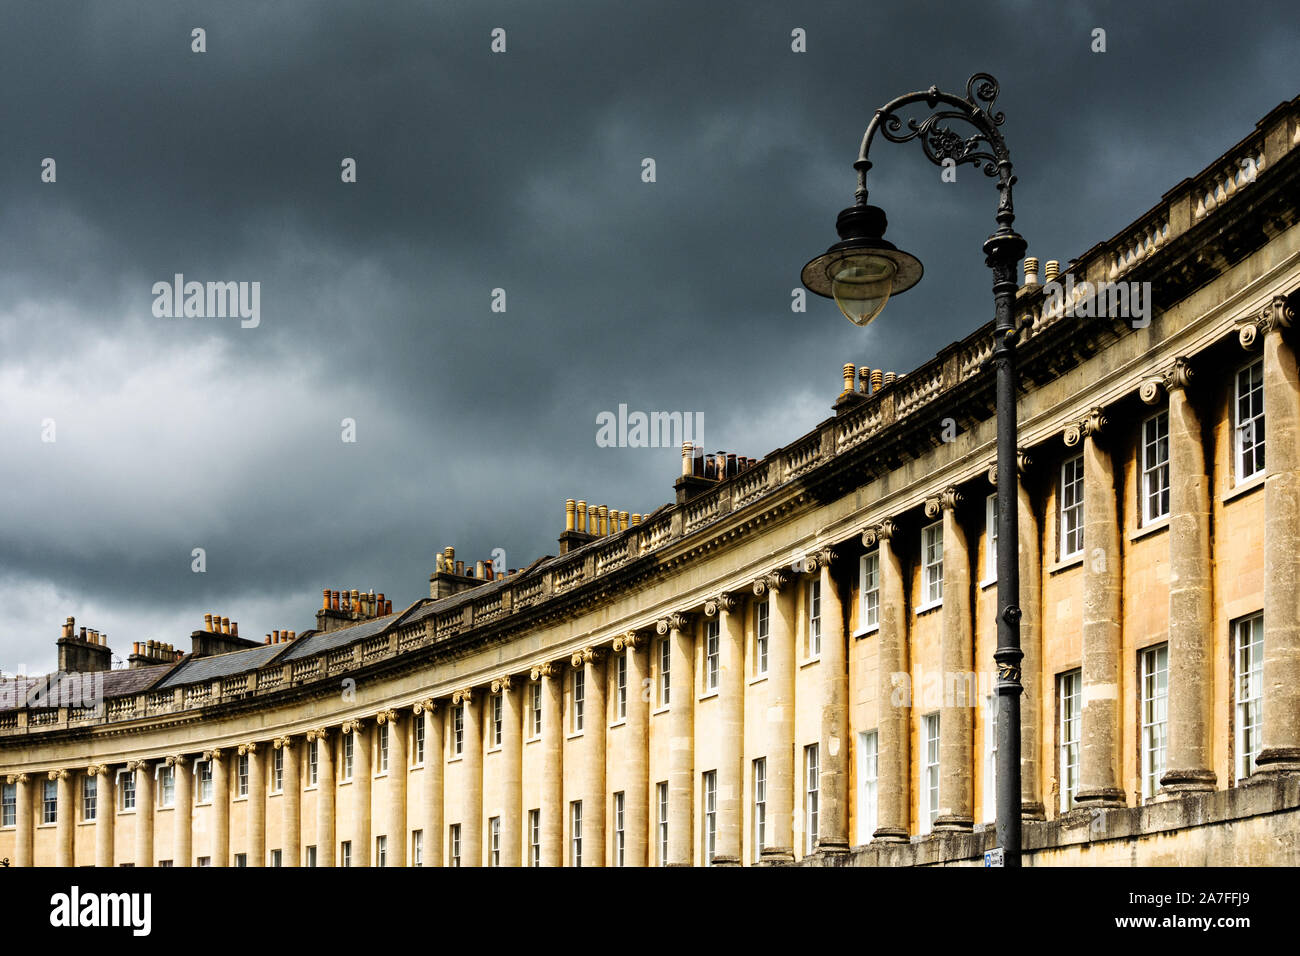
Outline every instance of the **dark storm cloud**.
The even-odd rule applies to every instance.
[[[912,146],[877,145],[870,189],[892,218],[889,236],[924,259],[928,278],[864,334],[819,300],[803,315],[788,309],[801,265],[831,241],[834,214],[852,199],[852,161],[871,111],[893,95],[935,83],[956,91],[976,69],[997,75],[1017,174],[1017,225],[1038,257],[1068,259],[1113,234],[1249,131],[1254,120],[1295,92],[1296,28],[1285,4],[1249,4],[1227,19],[1219,3],[1132,10],[1121,5],[791,4],[303,4],[11,3],[3,12],[0,115],[0,405],[0,581],[13,599],[0,608],[0,668],[49,661],[56,624],[72,612],[116,638],[178,640],[210,608],[242,620],[246,633],[309,625],[313,592],[326,585],[382,588],[404,605],[423,593],[433,550],[452,543],[470,560],[502,546],[515,567],[553,550],[566,496],[647,512],[670,498],[675,451],[597,448],[596,413],[628,407],[704,412],[708,445],[760,456],[800,435],[828,413],[844,360],[907,371],[988,318],[988,277],[977,248],[992,225],[993,188],[967,166],[947,185]],[[191,279],[261,282],[261,326],[242,330],[233,319],[155,319],[150,286],[180,271]],[[358,160],[358,183],[339,183],[342,158]],[[190,572],[191,548],[207,548],[208,573]],[[44,156],[58,160],[56,185],[37,178]],[[489,53],[490,30],[506,28],[508,52]],[[340,420],[357,419],[358,443],[340,442]],[[790,52],[792,28],[807,30],[808,53]],[[207,29],[207,53],[189,51],[194,26]],[[1088,50],[1093,28],[1107,30],[1107,53]],[[655,158],[657,183],[640,182],[642,158]],[[492,289],[506,289],[508,311],[489,311]],[[56,420],[58,442],[40,442],[43,419]]]

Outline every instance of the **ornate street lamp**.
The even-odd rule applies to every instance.
[[[968,80],[965,98],[935,88],[898,97],[877,110],[866,131],[857,162],[856,204],[840,212],[836,225],[841,241],[803,267],[802,281],[811,292],[833,298],[849,320],[864,327],[881,312],[890,297],[906,291],[922,277],[920,261],[883,239],[887,219],[882,209],[867,204],[866,172],[872,167],[867,154],[877,131],[896,144],[918,139],[927,158],[937,166],[971,164],[998,180],[997,229],[982,245],[986,263],[992,271],[995,308],[994,347],[991,360],[996,370],[997,439],[996,491],[998,511],[997,584],[998,638],[994,656],[998,673],[996,800],[996,835],[1006,866],[1021,865],[1021,815],[1020,720],[1021,670],[1017,494],[1016,330],[1012,313],[1019,267],[1027,242],[1013,230],[1012,186],[1015,182],[1008,150],[999,128],[1006,117],[992,108],[1000,90],[997,81],[989,74],[977,73]],[[926,119],[902,121],[895,111],[922,102],[933,112]],[[968,124],[975,132],[965,139],[945,123],[956,120]]]

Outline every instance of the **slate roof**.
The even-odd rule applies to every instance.
[[[331,632],[318,632],[311,636],[293,641],[283,659],[289,661],[321,653],[381,633],[388,627],[400,620],[400,615],[389,615],[382,618],[369,619]]]
[[[209,681],[253,670],[264,665],[287,649],[283,644],[273,644],[185,661],[157,685],[160,690],[186,684]]]
[[[165,664],[133,669],[117,669],[102,672],[102,692],[104,698],[130,696],[148,689],[176,665]],[[47,678],[55,675],[43,675],[39,677],[27,677],[0,681],[0,711],[20,709],[26,706],[27,695]],[[83,679],[94,674],[80,674]]]

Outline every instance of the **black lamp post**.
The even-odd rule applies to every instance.
[[[996,370],[997,441],[996,493],[998,512],[997,580],[998,636],[996,652],[998,706],[996,788],[996,836],[1007,867],[1021,865],[1021,807],[1020,722],[1021,669],[1017,493],[1017,428],[1015,348],[1017,337],[1012,312],[1019,268],[1027,242],[1013,230],[1012,186],[1015,182],[1008,150],[999,129],[1006,117],[992,108],[1000,89],[990,74],[977,73],[968,80],[965,98],[935,88],[898,97],[877,110],[866,131],[855,169],[859,172],[855,205],[840,212],[836,225],[841,241],[803,267],[802,282],[812,292],[835,299],[841,310],[853,323],[865,326],[881,312],[890,296],[906,291],[922,277],[920,261],[883,239],[887,219],[882,209],[867,204],[866,173],[872,165],[867,156],[877,129],[892,143],[918,139],[926,156],[937,166],[954,166],[970,163],[998,181],[997,230],[982,244],[986,263],[993,272],[995,324],[992,362]],[[920,102],[934,112],[922,120],[901,121],[896,110]],[[975,130],[965,139],[944,122],[962,120]]]

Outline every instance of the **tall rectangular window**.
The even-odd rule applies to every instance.
[[[861,556],[860,560],[859,591],[860,596],[859,615],[859,631],[866,631],[879,626],[880,583],[879,578],[879,548]]]
[[[1081,671],[1077,669],[1061,675],[1058,679],[1059,719],[1059,748],[1060,808],[1062,812],[1072,809],[1079,785],[1082,690]]]
[[[706,866],[712,865],[717,845],[717,771],[707,771],[702,776],[703,815],[702,854]]]
[[[942,520],[922,528],[923,586],[926,606],[941,603],[943,591],[943,531]]]
[[[573,670],[572,682],[571,732],[576,733],[582,731],[584,726],[585,692],[585,672],[583,668]]]
[[[821,650],[821,581],[814,579],[809,582],[808,593],[808,615],[807,656],[811,658],[820,656]]]
[[[1263,614],[1256,614],[1235,622],[1234,691],[1234,715],[1236,778],[1242,780],[1254,773],[1256,759],[1261,748],[1262,667],[1263,659]]]
[[[819,745],[815,744],[804,747],[805,799],[805,854],[811,854],[816,850],[818,837],[819,813]]]
[[[317,786],[319,778],[319,740],[313,740],[308,743],[307,748],[308,782],[309,786]]]
[[[277,848],[270,851],[270,858],[269,863],[270,867],[278,868],[282,866],[283,857],[282,850]],[[384,865],[381,861],[378,865]]]
[[[413,734],[414,744],[413,748],[414,756],[414,764],[418,766],[423,764],[425,760],[425,720],[422,714],[415,717],[413,725]]]
[[[995,581],[997,577],[997,544],[999,512],[996,493],[987,496],[986,504],[985,563],[986,567],[984,584]]]
[[[923,731],[925,744],[922,783],[922,820],[923,832],[929,833],[938,815],[940,763],[940,715],[935,713],[927,715],[923,718]]]
[[[998,741],[997,740],[998,696],[991,694],[985,700],[984,740],[984,815],[986,821],[994,821],[996,816],[996,778]]]
[[[196,867],[211,867],[211,856],[201,856],[196,858]]]
[[[386,866],[387,854],[387,839],[386,835],[376,835],[375,856],[375,863],[376,867],[382,867]]]
[[[386,773],[388,770],[389,756],[389,725],[385,723],[378,726],[377,730],[378,768],[378,773]]]
[[[243,868],[247,867],[247,854],[243,853],[234,854],[234,866],[238,868]]]
[[[720,668],[720,623],[716,617],[706,621],[705,628],[705,652],[704,691],[709,692],[715,691],[719,688]]]
[[[12,827],[16,825],[16,784],[11,784],[0,781],[0,827]]]
[[[878,824],[878,731],[870,731],[859,734],[857,844],[865,844],[871,841]]]
[[[340,845],[340,867],[351,867],[352,863],[352,846],[351,841],[343,841]]]
[[[83,801],[82,814],[83,821],[88,822],[95,821],[97,817],[97,776],[87,775],[82,778],[82,797]]]
[[[1168,415],[1165,411],[1148,419],[1143,423],[1142,436],[1142,524],[1147,524],[1168,516],[1170,512],[1170,495]]]
[[[492,706],[492,747],[501,747],[503,738],[503,693],[500,692],[491,696]]]
[[[615,857],[614,862],[615,866],[620,867],[625,866],[626,833],[625,828],[625,793],[621,791],[614,794]]]
[[[458,823],[449,825],[449,865],[452,867],[461,867],[461,825]]]
[[[661,707],[669,706],[671,699],[671,645],[668,637],[659,641],[659,702]]]
[[[1141,769],[1142,797],[1147,798],[1155,795],[1160,785],[1160,779],[1165,769],[1166,743],[1168,656],[1168,644],[1163,644],[1140,651],[1141,725]]]
[[[174,768],[163,765],[158,767],[158,806],[164,808],[173,806],[175,799],[175,783]]]
[[[354,755],[356,731],[343,735],[342,739],[343,749],[343,780],[352,780],[354,769]]]
[[[198,801],[202,803],[212,802],[213,796],[213,764],[208,760],[197,762],[196,766]]]
[[[490,840],[489,847],[490,851],[489,864],[492,867],[499,867],[501,856],[501,822],[500,817],[492,817],[489,821],[489,834]]]
[[[765,597],[755,603],[755,655],[754,670],[756,675],[765,675],[768,670],[768,655],[770,632],[770,599]]]
[[[1059,514],[1059,558],[1064,559],[1083,553],[1083,510],[1084,506],[1083,489],[1084,480],[1083,457],[1079,455],[1065,461],[1061,468],[1058,508]]]
[[[628,664],[627,654],[632,651],[626,650],[617,657],[616,670],[616,711],[617,719],[622,720],[627,718],[627,698]]]
[[[570,867],[582,867],[582,801],[571,801],[570,806]]]
[[[536,738],[540,737],[542,728],[542,689],[540,681],[530,684],[530,702],[532,737]]]
[[[279,793],[283,791],[284,764],[284,749],[274,749],[272,757],[272,792]]]
[[[422,867],[423,863],[423,829],[412,830],[411,839],[411,858],[412,866],[417,867]]]
[[[134,810],[136,802],[135,770],[127,770],[120,773],[119,780],[120,810]]]
[[[249,758],[248,754],[237,755],[236,764],[237,790],[237,796],[246,797],[249,792]]]
[[[305,848],[305,867],[315,868],[318,864],[317,859],[317,847],[314,845],[310,845]]]
[[[657,810],[657,832],[658,866],[666,866],[668,857],[668,782],[659,782],[656,786]]]
[[[455,705],[453,709],[453,754],[459,756],[463,754],[464,742],[464,703],[462,702]]]
[[[1265,465],[1265,428],[1263,384],[1263,363],[1262,359],[1241,370],[1236,374],[1234,412],[1234,441],[1236,480],[1240,482],[1263,473]]]
[[[540,809],[529,810],[529,866],[534,867],[540,867]]]
[[[757,863],[761,857],[761,853],[765,845],[766,833],[766,761],[764,757],[753,760],[753,806],[752,810],[753,850],[753,861]]]

